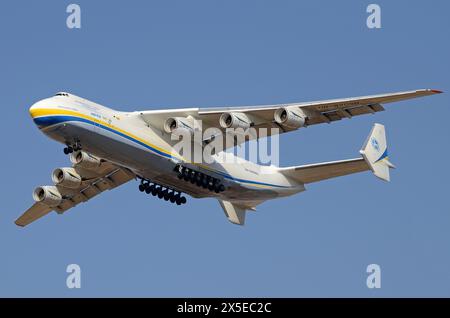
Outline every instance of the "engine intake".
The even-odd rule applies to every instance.
[[[75,189],[80,187],[82,182],[82,177],[78,174],[74,168],[58,168],[53,171],[52,175],[52,179],[55,184],[63,186],[63,187]]]
[[[36,188],[33,192],[33,198],[35,202],[41,203],[47,206],[52,208],[56,207],[61,204],[62,200],[62,196],[56,186],[41,186]]]
[[[88,169],[94,169],[98,168],[101,164],[101,160],[99,158],[95,157],[92,155],[82,151],[77,151],[79,152],[75,152],[70,155],[70,161],[74,164],[83,168]]]
[[[177,117],[171,117],[166,120],[164,124],[164,131],[168,133],[172,133],[176,130],[180,131],[178,132],[182,132],[184,131],[192,135],[194,134],[194,129],[193,124],[191,124],[187,118]]]
[[[283,126],[296,129],[304,126],[305,124],[305,117],[287,108],[283,107],[276,110],[274,114],[274,119],[276,123]]]
[[[220,116],[219,121],[219,123],[221,127],[225,129],[228,128],[239,128],[246,129],[250,127],[252,123],[250,119],[244,114],[240,113],[224,113]]]

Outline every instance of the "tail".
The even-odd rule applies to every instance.
[[[279,168],[279,172],[301,184],[306,184],[360,172],[371,170],[379,178],[386,181],[390,181],[389,168],[396,168],[389,162],[388,158],[387,145],[384,126],[380,124],[375,124],[370,133],[360,152],[363,157],[352,159],[319,163],[297,166],[283,168]]]
[[[389,160],[388,156],[387,143],[386,138],[385,129],[384,125],[376,123],[373,127],[369,135],[360,152],[370,169],[376,176],[383,180],[388,181],[390,180],[389,169],[395,167]]]

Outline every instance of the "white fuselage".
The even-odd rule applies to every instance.
[[[30,109],[30,114],[42,132],[51,138],[67,145],[78,141],[82,146],[84,151],[133,171],[138,176],[172,188],[198,198],[203,197],[216,197],[224,200],[253,202],[257,203],[273,198],[290,195],[305,190],[304,186],[290,179],[278,172],[278,168],[273,166],[263,166],[238,158],[235,162],[189,163],[184,161],[182,156],[175,151],[173,147],[176,141],[171,140],[171,135],[144,122],[139,112],[121,112],[105,107],[82,98],[67,94],[44,99],[34,104]],[[221,180],[225,186],[226,190],[220,193],[215,193],[191,183],[177,178],[177,174],[173,170],[177,163]]]

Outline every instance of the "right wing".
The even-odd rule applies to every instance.
[[[192,130],[196,130],[192,120],[201,120],[203,133],[207,128],[213,128],[226,135],[226,123],[235,124],[241,124],[247,127],[266,128],[266,130],[256,129],[256,135],[248,136],[252,139],[269,136],[272,134],[283,133],[296,130],[299,128],[317,124],[328,123],[365,114],[372,114],[384,110],[383,104],[442,93],[441,91],[430,89],[422,89],[410,91],[355,97],[308,102],[271,105],[204,108],[192,108],[159,110],[141,111],[137,113],[147,124],[160,130],[164,133],[167,121],[172,118],[186,119],[185,124],[191,125]],[[233,146],[246,141],[246,139],[240,139],[229,145],[223,146]]]
[[[87,169],[75,164],[73,167],[78,175],[82,178],[81,184],[75,188],[70,188],[59,185],[55,186],[55,192],[59,192],[58,196],[61,196],[61,201],[55,206],[50,206],[41,202],[37,202],[19,217],[15,222],[16,225],[23,227],[46,215],[51,211],[55,211],[60,214],[74,207],[80,203],[88,201],[97,195],[103,192],[117,187],[127,182],[135,177],[134,173],[125,168],[113,164],[102,160],[100,165],[94,169]]]

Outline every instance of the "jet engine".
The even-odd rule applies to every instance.
[[[37,202],[53,208],[58,206],[62,201],[62,196],[56,186],[40,186],[35,189],[33,193],[33,199]]]
[[[221,127],[225,129],[228,128],[239,128],[246,129],[250,127],[252,122],[251,121],[245,114],[239,113],[224,113],[220,116],[219,121],[219,123]]]
[[[77,151],[79,152],[75,152],[70,155],[70,161],[74,164],[83,168],[88,169],[94,169],[98,168],[101,164],[101,160],[98,158],[88,153],[81,151]]]
[[[274,114],[274,118],[275,122],[282,126],[283,126],[296,129],[304,126],[305,124],[305,117],[302,116],[296,112],[293,111],[283,107],[276,110]]]
[[[168,133],[173,133],[176,129],[180,132],[186,132],[189,134],[193,135],[194,133],[194,129],[193,125],[187,118],[177,117],[171,117],[166,120],[164,124],[164,131]]]
[[[74,168],[58,168],[53,171],[52,175],[52,179],[55,184],[56,185],[60,185],[67,188],[72,188],[74,189],[79,188],[82,182],[82,177],[78,174]]]

